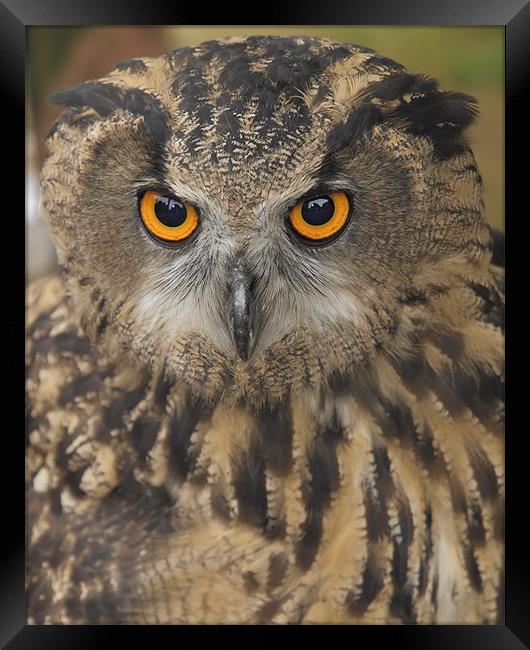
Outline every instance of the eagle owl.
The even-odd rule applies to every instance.
[[[483,211],[481,178],[463,132],[478,114],[473,97],[441,90],[436,82],[364,47],[305,37],[252,37],[215,40],[156,58],[124,60],[106,77],[57,92],[51,100],[67,108],[51,128],[42,177],[42,209],[58,254],[62,276],[38,281],[28,289],[27,356],[28,618],[31,623],[496,623],[502,615],[503,543],[503,273]]]

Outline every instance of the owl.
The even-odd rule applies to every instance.
[[[155,58],[122,61],[106,77],[57,92],[50,100],[66,108],[50,130],[42,176],[42,211],[57,251],[61,274],[35,282],[27,291],[27,621],[38,624],[495,623],[503,618],[503,270],[496,241],[484,220],[481,177],[464,133],[478,113],[473,97],[440,89],[438,83],[364,47],[308,37],[259,37],[218,39]]]

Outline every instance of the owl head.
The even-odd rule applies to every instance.
[[[381,354],[397,357],[410,354],[420,331],[435,325],[442,333],[465,313],[453,299],[450,319],[444,295],[470,270],[488,267],[490,234],[482,218],[481,179],[463,133],[478,113],[471,96],[440,90],[435,80],[407,72],[403,66],[364,47],[305,37],[250,37],[210,41],[192,48],[174,50],[159,58],[122,61],[108,76],[56,93],[51,101],[68,107],[50,131],[42,181],[42,205],[72,300],[88,337],[117,355],[127,354],[148,369],[162,368],[167,377],[212,400],[220,393],[251,402],[278,401],[288,393],[356,378]]]

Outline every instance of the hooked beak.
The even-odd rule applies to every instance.
[[[233,279],[228,300],[228,314],[232,335],[238,355],[244,361],[248,360],[254,344],[254,302],[251,290],[251,276],[240,261],[234,267]]]

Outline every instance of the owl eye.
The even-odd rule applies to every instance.
[[[177,242],[189,238],[197,229],[199,222],[198,210],[192,205],[176,198],[161,194],[155,191],[146,191],[141,197],[139,206],[141,219],[148,232],[158,239],[168,242]]]
[[[315,197],[300,202],[288,213],[291,226],[296,233],[304,239],[316,242],[323,242],[339,234],[347,224],[351,212],[349,196],[344,192],[339,191]]]

